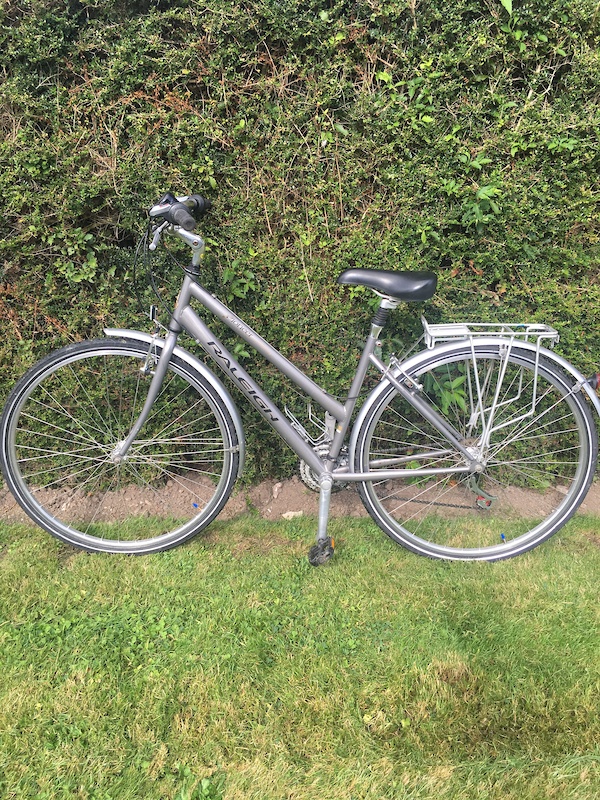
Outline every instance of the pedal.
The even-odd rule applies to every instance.
[[[328,562],[334,554],[334,541],[332,538],[328,538],[321,543],[318,543],[309,550],[308,557],[309,563],[315,567],[320,566]]]

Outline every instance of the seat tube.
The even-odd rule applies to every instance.
[[[335,459],[341,451],[355,406],[357,402],[368,370],[390,311],[399,304],[392,299],[383,298],[379,308],[371,324],[371,330],[366,340],[362,354],[353,379],[345,405],[344,423],[338,424],[330,451],[330,456]]]

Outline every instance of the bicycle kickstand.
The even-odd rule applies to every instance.
[[[333,480],[329,475],[325,475],[320,480],[319,512],[318,523],[318,529],[316,543],[310,550],[308,554],[309,563],[313,566],[319,566],[324,564],[331,559],[334,553],[334,540],[327,535],[327,529],[329,514],[329,510]]]

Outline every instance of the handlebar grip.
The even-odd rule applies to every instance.
[[[161,217],[169,223],[183,228],[188,231],[192,231],[197,223],[195,217],[201,217],[208,212],[212,206],[211,201],[199,195],[191,195],[177,199],[172,193],[168,192],[150,209],[149,213],[151,218]]]
[[[189,196],[188,200],[193,200],[195,204],[195,209],[200,216],[206,213],[211,209],[212,205],[211,201],[197,194]]]
[[[176,202],[170,208],[167,216],[170,222],[183,228],[188,231],[193,230],[196,224],[196,221],[187,206],[182,203]]]

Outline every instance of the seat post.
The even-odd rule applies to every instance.
[[[396,309],[400,301],[392,297],[381,295],[381,302],[371,322],[371,334],[373,338],[378,339],[388,320],[390,311]]]

